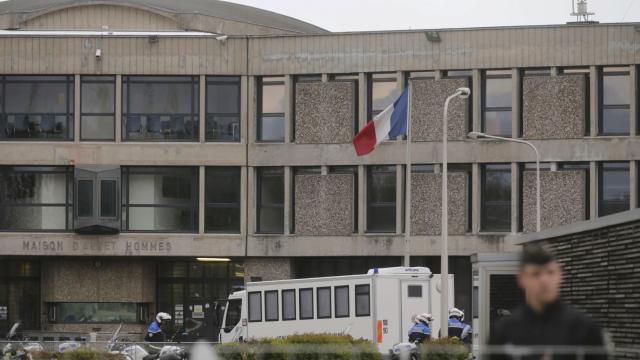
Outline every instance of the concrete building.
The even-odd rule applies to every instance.
[[[441,116],[443,100],[459,86],[470,86],[472,98],[454,100],[450,112],[450,271],[455,274],[456,306],[471,309],[471,254],[515,251],[514,237],[535,229],[534,153],[520,144],[465,140],[466,132],[473,130],[531,140],[540,149],[542,161],[542,224],[545,229],[634,208],[638,206],[638,72],[640,32],[638,24],[586,24],[496,28],[333,33],[288,17],[253,8],[217,1],[189,0],[9,1],[0,5],[0,115],[0,329],[21,318],[26,328],[50,331],[106,331],[123,321],[131,332],[142,332],[150,315],[160,310],[171,313],[177,326],[186,316],[205,319],[205,337],[215,338],[218,303],[244,281],[359,273],[370,267],[400,265],[404,251],[403,219],[405,140],[392,138],[367,157],[357,157],[350,142],[354,134],[394,99],[405,86],[411,86],[414,142],[412,146],[411,263],[439,270]]]

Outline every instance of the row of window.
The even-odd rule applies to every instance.
[[[88,218],[111,219],[121,231],[194,232],[198,230],[198,169],[194,167],[128,167],[116,168],[112,175],[95,179],[84,176],[79,168],[61,166],[2,166],[0,170],[0,230],[8,231],[71,230],[78,227]],[[205,231],[212,233],[240,233],[241,171],[239,167],[206,167],[205,172]],[[481,168],[481,231],[511,231],[512,195],[512,164],[483,164]],[[397,169],[395,165],[367,166],[366,177],[366,226],[368,233],[396,232],[397,185]],[[284,233],[285,215],[285,188],[284,167],[263,167],[257,169],[257,197],[256,216],[258,233]],[[630,162],[601,162],[598,167],[598,217],[630,209]],[[357,167],[339,166],[329,168],[329,173],[350,173],[354,181],[353,210],[354,233],[358,228]],[[451,166],[450,171],[466,173],[467,189],[471,190],[471,165],[457,164]],[[589,171],[589,163],[561,163],[557,170],[577,170]],[[302,167],[294,169],[294,174],[321,173],[319,168]],[[434,172],[434,165],[413,165],[412,172]],[[472,207],[469,192],[467,205],[468,213],[466,228],[470,230]],[[534,171],[530,164],[521,166],[521,171]],[[585,184],[585,199],[589,194],[589,185]],[[549,170],[551,166],[543,164],[543,170]],[[291,230],[295,234],[295,222]]]
[[[128,141],[197,141],[199,137],[199,76],[122,76],[122,139]],[[73,140],[74,106],[74,76],[0,76],[0,139],[30,139]],[[240,142],[240,107],[241,99],[240,76],[207,76],[206,80],[205,137],[206,141]],[[81,76],[80,139],[87,141],[113,141],[115,137],[116,87],[115,76]],[[598,128],[601,135],[629,135],[631,119],[630,106],[633,95],[629,67],[604,67],[600,73],[599,99],[601,104]],[[482,130],[488,134],[512,137],[512,95],[514,88],[510,70],[486,70],[482,78]],[[260,78],[258,84],[257,140],[267,142],[284,142],[286,92],[284,76]],[[396,73],[377,73],[369,75],[367,119],[371,119],[394,101],[400,93],[399,79]],[[444,78],[465,77],[471,82],[471,70],[444,71]],[[550,69],[525,69],[523,76],[547,76],[551,74]],[[358,75],[334,75],[331,81],[353,81],[357,88]],[[589,68],[565,68],[562,73],[589,75]],[[434,72],[407,72],[404,76],[416,78],[434,77]],[[321,81],[321,76],[296,76],[296,82]],[[585,129],[589,129],[587,117]],[[357,120],[353,124],[357,131]]]
[[[343,286],[308,288],[275,290],[248,292],[248,318],[250,322],[298,320],[342,318],[351,316],[350,301],[350,285]],[[366,284],[354,285],[355,307],[355,317],[370,316],[370,285]],[[296,303],[296,294],[299,298]],[[262,304],[264,296],[264,309]]]

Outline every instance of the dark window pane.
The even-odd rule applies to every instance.
[[[205,213],[205,232],[240,233],[240,206],[234,207],[207,207]]]
[[[511,170],[510,165],[506,165],[485,165],[483,173],[482,196],[481,195],[482,205],[482,225],[481,227],[483,231],[511,231]]]
[[[630,75],[603,75],[603,105],[626,105],[630,103],[631,96],[630,93],[631,88]]]
[[[214,141],[231,141],[236,142],[240,140],[240,115],[207,115],[206,120],[206,139]]]
[[[53,305],[57,309],[56,314],[58,323],[137,323],[137,305],[134,303],[60,303]]]
[[[349,317],[349,286],[340,286],[334,288],[335,295],[335,317]]]
[[[207,113],[226,114],[240,114],[240,84],[239,83],[223,83],[207,84]]]
[[[372,166],[368,168],[367,181],[367,230],[371,232],[395,232],[396,222],[396,218],[395,214],[396,208],[396,173],[395,166]]]
[[[484,111],[484,130],[487,134],[491,135],[507,137],[512,137],[512,115],[511,111]]]
[[[258,201],[258,232],[271,233],[283,233],[284,229],[284,174],[282,168],[261,168],[258,173],[258,184],[259,188]]]
[[[186,114],[194,112],[194,97],[198,94],[192,94],[193,88],[192,83],[159,83],[130,83],[128,91],[128,113],[149,114]],[[186,81],[191,81],[191,78],[185,78]]]
[[[285,88],[284,84],[264,84],[262,88],[262,105],[261,109],[262,113],[285,113],[284,99],[285,101]],[[267,81],[266,77],[264,80]]]
[[[114,140],[114,116],[97,116],[83,115],[81,118],[81,139],[86,140]]]
[[[317,288],[317,318],[331,318],[331,288],[327,287]]]
[[[279,115],[271,116],[265,115],[261,117],[260,131],[259,136],[259,140],[266,141],[284,141],[284,116]]]
[[[356,307],[356,316],[370,316],[370,285],[355,285]]]
[[[0,230],[63,230],[67,228],[66,220],[67,212],[64,206],[9,206],[5,207],[0,207]]]
[[[283,320],[296,320],[296,301],[295,290],[282,290],[282,316]]]
[[[100,189],[100,217],[117,217],[117,182],[114,180],[101,180]]]
[[[242,300],[238,299],[233,299],[228,302],[226,315],[225,326],[228,328],[236,326],[240,322],[241,316]]]
[[[205,189],[206,204],[205,223],[205,230],[208,232],[223,232],[238,233],[240,230],[240,168],[215,167],[206,168]]]
[[[512,83],[511,78],[487,78],[485,84],[485,106],[491,108],[499,107],[504,108],[511,108],[512,104]]]
[[[280,233],[280,234],[284,232],[284,208],[261,208],[259,215],[259,227],[258,232],[263,233]]]
[[[5,100],[6,112],[11,113],[22,113],[26,114],[35,113],[67,113],[68,99],[66,82],[55,83],[39,82],[37,77],[32,77],[34,82],[12,83],[7,81],[6,86]]]
[[[278,291],[265,291],[265,321],[279,321],[278,295]]]
[[[313,289],[299,289],[300,307],[300,314],[299,319],[314,319],[313,298]]]
[[[248,295],[248,303],[249,321],[251,322],[258,321],[262,321],[262,309],[261,292],[250,292]]]
[[[630,192],[629,163],[602,163],[600,169],[600,196],[599,203],[600,205],[599,216],[603,216],[612,214],[630,209]]]
[[[81,101],[81,113],[101,113],[99,114],[108,113],[114,113],[115,109],[115,83],[89,83],[83,82],[82,86]]]
[[[422,298],[422,285],[409,285],[408,288],[408,297]]]
[[[604,108],[602,112],[602,133],[607,134],[615,134],[624,135],[629,134],[630,128],[629,129],[630,112],[629,108]]]
[[[77,217],[89,217],[93,216],[93,180],[78,180],[77,207]]]

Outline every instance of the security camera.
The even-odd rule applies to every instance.
[[[97,60],[101,60],[102,54],[102,52],[100,48],[97,48],[96,51],[95,55],[96,59]]]
[[[220,35],[222,36],[218,36],[217,35],[216,40],[223,42],[224,42],[228,39],[228,35]]]

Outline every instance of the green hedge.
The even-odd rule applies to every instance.
[[[217,353],[225,360],[381,360],[382,356],[375,345],[371,341],[360,339],[355,339],[347,335],[315,334],[301,334],[280,338],[265,338],[244,343],[232,343],[216,346]]]
[[[432,340],[427,342],[420,347],[420,355],[422,360],[465,360],[469,358],[469,352],[466,346],[457,337],[452,337],[448,338],[444,338]]]
[[[68,352],[63,353],[57,352],[36,352],[31,354],[33,359],[34,360],[49,360],[53,359],[64,360],[125,360],[125,356],[118,354],[113,354],[105,352],[94,351],[94,350],[83,348],[81,348],[76,350]]]

